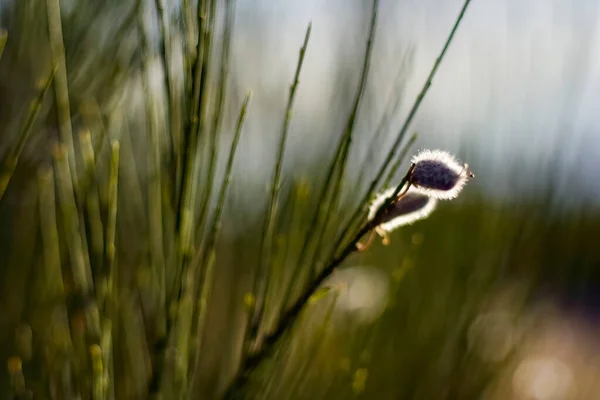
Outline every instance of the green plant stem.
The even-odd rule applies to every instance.
[[[377,15],[379,0],[374,0],[372,7],[371,21],[365,53],[360,83],[355,99],[354,106],[348,124],[347,128],[349,132],[340,163],[338,175],[335,181],[330,202],[323,216],[323,222],[321,226],[320,232],[314,242],[316,246],[311,263],[309,264],[310,278],[312,278],[314,273],[319,267],[317,264],[325,239],[324,237],[330,220],[333,215],[341,194],[345,175],[345,171],[352,141],[352,136],[356,119],[363,95],[368,76],[373,45],[375,37],[377,22]]]
[[[8,186],[16,168],[21,154],[26,144],[43,103],[47,92],[53,80],[56,70],[55,68],[49,77],[45,82],[36,99],[32,103],[26,121],[19,134],[19,139],[16,148],[6,157],[0,176],[0,199],[1,201]]]
[[[333,261],[318,273],[316,277],[293,304],[282,316],[275,330],[265,337],[261,347],[254,353],[244,359],[238,372],[225,392],[224,399],[234,399],[239,390],[245,385],[249,376],[258,366],[265,359],[270,356],[276,345],[292,327],[300,314],[311,297],[319,288],[322,284],[347,257],[358,251],[357,244],[362,237],[377,226],[386,209],[392,201],[392,200],[409,181],[410,175],[412,172],[412,166],[396,188],[393,194],[388,197],[373,219],[365,223],[353,239]]]
[[[50,46],[52,55],[52,61],[56,74],[54,81],[54,85],[58,117],[60,137],[63,144],[67,152],[67,157],[76,198],[80,197],[79,196],[77,181],[78,176],[77,171],[70,112],[70,104],[68,86],[67,70],[63,37],[60,4],[59,0],[46,0]]]
[[[220,231],[222,215],[228,190],[232,177],[232,173],[236,152],[241,134],[247,111],[252,95],[249,91],[242,105],[237,122],[235,134],[231,145],[225,173],[218,197],[217,206],[212,222],[207,244],[207,249],[203,261],[205,273],[201,283],[197,308],[198,310],[198,320],[195,334],[197,338],[197,345],[195,353],[194,366],[194,370],[197,370],[200,362],[201,352],[201,345],[206,325],[206,319],[209,299],[211,295],[213,282],[216,257],[216,246]]]
[[[413,58],[413,50],[411,47],[402,58],[401,65],[396,77],[390,93],[387,100],[385,109],[370,142],[366,155],[362,164],[364,166],[360,171],[357,182],[363,182],[365,179],[365,175],[369,169],[368,166],[372,165],[374,160],[381,152],[381,148],[386,144],[381,141],[383,135],[388,132],[392,118],[397,114],[402,104],[405,86],[407,64],[411,63]]]
[[[275,225],[277,218],[279,194],[281,187],[281,177],[286,144],[292,115],[292,110],[304,59],[309,40],[312,27],[312,23],[309,23],[305,35],[304,41],[299,53],[298,61],[293,81],[291,85],[282,127],[278,152],[276,162],[274,166],[270,199],[265,217],[261,242],[259,249],[259,267],[254,280],[253,294],[255,295],[256,301],[255,307],[250,308],[248,316],[248,327],[246,333],[246,346],[251,345],[248,342],[257,338],[259,327],[264,313],[266,293],[268,288],[268,281],[271,274],[271,259],[272,245],[275,233]]]
[[[336,252],[339,251],[340,247],[347,237],[360,222],[360,217],[365,211],[365,206],[374,193],[372,192],[368,192],[368,197],[362,199],[362,201],[347,222],[339,235],[337,240],[332,248],[327,261],[329,261],[334,257]],[[390,170],[383,186],[385,187],[390,184],[392,179],[395,175],[406,155],[416,140],[418,135],[414,133],[401,151],[396,161]]]
[[[8,38],[8,34],[5,30],[1,30],[3,31],[0,31],[0,61],[2,58],[3,52]]]
[[[223,119],[223,112],[227,89],[228,78],[230,59],[230,50],[235,11],[235,0],[227,0],[226,17],[226,21],[222,46],[221,51],[220,70],[218,88],[216,102],[216,109],[213,115],[212,128],[210,139],[210,151],[207,176],[200,205],[200,214],[197,225],[196,230],[197,237],[202,237],[205,229],[205,222],[207,217],[217,164],[218,146],[218,141]],[[210,7],[213,11],[215,6]]]
[[[343,179],[343,172],[349,149],[351,145],[351,138],[358,109],[368,74],[369,58],[370,58],[372,41],[375,30],[378,0],[373,1],[371,24],[367,44],[365,51],[365,58],[361,75],[361,79],[354,103],[353,109],[348,120],[348,123],[338,143],[335,154],[328,168],[328,174],[326,178],[317,203],[318,208],[313,217],[307,234],[303,242],[298,263],[292,274],[290,281],[283,298],[283,304],[282,311],[285,311],[288,303],[292,300],[294,289],[299,277],[305,266],[306,260],[311,252],[308,251],[314,242],[319,248],[318,239],[314,238],[316,230],[322,225],[319,232],[315,235],[320,238],[322,237],[326,228],[325,224],[320,224],[323,219],[328,219],[328,214],[335,198],[328,201],[332,186],[335,187],[339,185]],[[309,264],[309,279],[314,267]],[[318,248],[313,250],[313,257],[317,257]],[[337,181],[334,177],[339,166],[340,171],[337,175]],[[336,194],[332,193],[332,197]]]
[[[420,106],[432,83],[434,77],[442,61],[446,54],[449,47],[469,5],[472,0],[465,0],[460,12],[453,26],[439,55],[435,61],[430,73],[423,86],[416,98],[397,136],[378,172],[365,193],[359,204],[360,207],[367,203],[374,192],[379,185],[384,175],[387,168],[392,162],[394,157]],[[360,208],[354,214],[362,212]],[[400,158],[399,162],[403,161]]]
[[[79,215],[75,199],[75,194],[70,173],[67,151],[63,145],[57,145],[54,154],[57,184],[65,231],[72,269],[74,283],[76,290],[85,295],[91,292],[93,284],[91,272],[87,268],[81,234],[80,233],[80,224]]]
[[[276,345],[287,332],[292,328],[300,313],[310,298],[320,286],[349,255],[357,251],[357,244],[364,235],[378,225],[379,220],[393,199],[408,182],[412,169],[412,165],[392,194],[384,203],[372,220],[366,222],[354,236],[349,244],[345,246],[338,256],[333,259],[329,264],[318,273],[316,277],[291,307],[284,312],[275,330],[270,334],[266,336],[261,347],[254,353],[244,359],[238,371],[225,391],[224,399],[233,399],[247,381],[250,375],[260,364],[264,360],[269,357]],[[472,0],[465,0],[462,8],[440,54],[436,60],[432,69],[408,116],[388,157],[387,164],[391,162],[395,153],[395,149],[401,141],[432,82],[433,77],[445,55],[469,4]],[[385,171],[385,165],[381,168]],[[379,173],[383,177],[384,172]]]
[[[95,154],[92,143],[90,131],[83,131],[79,137],[79,142],[84,163],[85,169],[91,171],[90,175],[91,181],[89,185],[89,189],[84,194],[86,201],[89,222],[90,226],[91,242],[91,252],[94,258],[97,262],[101,262],[104,251],[104,247],[103,226],[100,213],[100,206],[97,182],[97,176],[95,166]],[[83,188],[88,185],[82,185]]]

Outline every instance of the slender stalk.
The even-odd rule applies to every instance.
[[[451,30],[441,51],[433,65],[429,75],[424,84],[420,92],[417,96],[396,138],[378,172],[361,200],[359,208],[366,204],[379,185],[383,177],[388,166],[392,163],[393,159],[417,112],[421,104],[431,85],[433,79],[449,47],[469,5],[472,0],[465,0],[460,12]],[[354,214],[362,212],[357,210]],[[400,163],[403,160],[399,159]]]
[[[255,353],[244,359],[241,366],[224,393],[224,399],[233,399],[246,383],[250,375],[264,360],[270,356],[273,350],[284,335],[292,328],[300,313],[310,298],[320,286],[348,256],[358,251],[357,244],[363,236],[377,226],[381,217],[391,202],[408,182],[414,166],[411,166],[392,194],[384,203],[372,220],[366,222],[349,243],[330,263],[318,273],[316,277],[301,295],[282,316],[275,330],[266,336],[261,347]],[[389,164],[395,153],[394,149],[399,145],[428,89],[431,85],[432,79],[448,49],[450,44],[471,0],[465,0],[462,8],[439,56],[436,61],[428,78],[423,88],[419,94],[399,134],[399,139],[392,150],[387,163]],[[385,170],[385,165],[381,168]]]
[[[335,244],[331,249],[331,251],[327,260],[329,262],[335,255],[339,251],[340,247],[347,237],[360,222],[360,217],[365,211],[365,206],[374,193],[375,192],[368,192],[368,197],[362,199],[355,211],[344,226]],[[390,184],[392,179],[395,175],[405,157],[417,138],[417,134],[415,132],[404,146],[396,161],[390,170],[388,175],[384,183],[384,187]]]
[[[5,30],[1,30],[0,33],[0,61],[2,58],[3,52],[8,38],[8,34]]]
[[[147,138],[150,148],[147,156],[147,167],[150,174],[148,185],[148,201],[150,240],[150,250],[153,280],[158,287],[158,296],[156,300],[158,305],[157,330],[159,336],[166,334],[166,292],[164,242],[163,238],[164,230],[163,224],[162,195],[162,166],[160,136],[160,131],[156,109],[155,96],[151,89],[151,79],[149,69],[150,49],[143,21],[140,14],[139,28],[143,58],[143,84],[145,100]]]
[[[191,242],[191,231],[192,217],[190,204],[193,200],[192,192],[199,177],[195,168],[197,155],[198,130],[200,106],[205,85],[205,50],[206,44],[203,39],[206,34],[208,21],[206,21],[208,0],[197,0],[198,36],[194,70],[191,77],[192,83],[192,90],[189,119],[187,126],[188,129],[182,143],[183,147],[182,153],[184,156],[178,165],[176,175],[177,181],[176,192],[182,195],[177,199],[180,237],[179,242],[181,263],[190,250]]]
[[[116,141],[111,144],[111,159],[109,180],[108,189],[109,196],[108,201],[108,215],[106,227],[106,245],[105,249],[106,271],[108,277],[107,288],[107,298],[110,300],[114,294],[114,285],[116,277],[116,271],[114,271],[116,247],[116,227],[117,221],[118,199],[119,166],[120,160],[120,143]]]
[[[246,333],[246,341],[255,340],[264,313],[266,293],[268,286],[268,280],[271,275],[272,265],[271,261],[272,245],[275,233],[275,225],[277,218],[279,194],[281,187],[281,177],[286,144],[292,115],[292,110],[301,71],[312,28],[312,23],[308,24],[303,44],[299,51],[299,57],[292,85],[291,85],[287,104],[283,122],[277,158],[274,168],[271,186],[271,194],[269,203],[265,218],[261,243],[259,250],[259,267],[254,280],[254,284],[253,293],[256,298],[256,305],[250,309],[248,318],[249,326]]]
[[[218,138],[222,125],[224,104],[226,96],[230,61],[230,51],[235,12],[235,0],[227,0],[226,19],[223,42],[221,50],[220,70],[216,104],[216,110],[213,115],[212,130],[210,137],[211,144],[206,183],[203,189],[203,196],[201,200],[199,220],[196,229],[196,233],[200,238],[204,231],[208,208],[212,191],[217,163],[218,145]]]
[[[49,77],[45,82],[36,99],[32,101],[26,121],[19,134],[19,140],[15,149],[6,157],[0,176],[0,199],[1,201],[5,192],[17,166],[21,154],[26,144],[43,103],[47,92],[53,80],[56,70],[54,69]]]
[[[203,261],[205,273],[201,286],[198,304],[198,315],[197,330],[196,332],[198,343],[194,362],[195,370],[198,366],[200,361],[202,340],[206,324],[206,318],[208,307],[208,303],[212,290],[216,252],[215,250],[221,226],[221,220],[227,193],[232,177],[233,166],[237,149],[248,107],[253,93],[248,92],[240,110],[235,132],[228,158],[225,175],[221,184],[216,210],[212,221],[210,233],[208,237],[207,248]]]
[[[48,297],[50,298],[55,296],[64,301],[64,289],[61,265],[59,241],[56,216],[56,206],[54,184],[54,175],[52,169],[49,168],[44,170],[40,170],[38,174],[40,216],[41,234],[43,247],[44,265],[44,279],[46,283],[45,287],[49,289]]]
[[[279,322],[275,330],[265,337],[261,347],[254,353],[244,359],[238,372],[225,392],[224,399],[232,399],[237,398],[238,391],[245,385],[250,375],[259,365],[264,360],[271,355],[276,345],[291,328],[310,299],[323,283],[346,258],[352,254],[358,251],[357,244],[362,237],[377,226],[386,208],[398,194],[403,186],[408,183],[410,175],[412,172],[412,166],[393,193],[384,203],[372,220],[366,222],[353,239],[333,261],[319,272],[316,277],[293,304],[281,317]]]
[[[84,250],[82,240],[80,233],[80,221],[75,199],[75,193],[72,184],[73,180],[70,174],[68,156],[64,145],[57,145],[54,150],[55,168],[57,180],[57,184],[65,231],[72,269],[73,277],[76,290],[85,295],[91,292],[93,284],[91,272],[86,266]]]
[[[377,22],[377,15],[379,0],[374,0],[372,6],[371,23],[369,31],[360,83],[355,99],[354,106],[348,122],[348,136],[339,166],[339,171],[333,187],[332,197],[327,208],[325,208],[325,212],[323,216],[323,222],[319,233],[314,241],[316,248],[314,252],[312,261],[309,266],[311,273],[310,277],[312,278],[312,272],[318,269],[317,261],[320,256],[321,250],[324,243],[324,237],[331,218],[339,200],[342,190],[347,162],[349,155],[351,145],[352,135],[354,129],[356,118],[367,81],[369,70],[373,44],[375,37]]]
[[[328,219],[328,213],[335,200],[335,193],[331,194],[332,198],[328,199],[332,188],[340,185],[343,178],[343,172],[350,146],[354,125],[360,102],[368,74],[372,42],[375,30],[378,4],[378,0],[373,1],[371,22],[367,44],[365,51],[365,57],[361,74],[361,79],[352,111],[349,117],[347,125],[338,143],[336,152],[328,168],[328,173],[318,201],[318,210],[313,216],[309,229],[303,243],[298,262],[298,268],[295,269],[283,299],[283,311],[292,298],[294,285],[297,283],[300,273],[303,269],[307,258],[312,253],[315,258],[318,256],[318,248],[313,251],[308,251],[314,244],[319,248],[318,239],[313,239],[316,230],[320,229],[319,233],[316,233],[316,237],[322,238]],[[309,279],[312,272],[313,265],[309,265]],[[322,220],[326,218],[326,224],[321,224]]]
[[[101,154],[104,148],[105,140],[107,136],[106,128],[102,117],[102,113],[96,99],[90,99],[81,104],[79,109],[85,126],[92,132],[96,129],[99,131],[98,135],[91,135],[92,146],[91,148],[95,154]],[[80,180],[80,189],[82,193],[86,193],[89,190],[88,185],[94,181],[94,175],[98,160],[96,158],[93,164],[84,165],[84,170]],[[106,201],[107,195],[104,193],[102,185],[97,188],[100,201]]]
[[[182,165],[183,170],[176,177],[182,176],[181,196],[178,200],[178,226],[179,254],[173,281],[175,286],[170,292],[175,296],[179,296],[185,289],[180,287],[191,283],[190,290],[193,286],[193,279],[187,278],[190,256],[193,252],[194,236],[194,214],[198,183],[200,181],[201,149],[199,138],[205,127],[205,117],[207,110],[208,75],[207,71],[210,57],[210,46],[211,34],[209,16],[211,10],[207,10],[208,0],[198,0],[198,27],[199,25],[196,64],[194,74],[193,98],[191,106],[190,124],[185,143],[185,160]],[[214,0],[211,0],[211,7],[214,8]],[[176,192],[180,193],[180,188],[176,187]],[[184,277],[182,285],[180,277]]]
[[[95,260],[101,262],[104,250],[103,226],[100,213],[100,207],[97,183],[97,178],[95,166],[95,154],[91,138],[91,132],[85,131],[79,135],[79,143],[81,147],[81,152],[86,170],[91,170],[91,183],[89,189],[85,195],[90,226],[91,242],[91,251]],[[88,185],[82,185],[83,188]]]
[[[56,69],[56,75],[54,81],[54,86],[58,115],[59,129],[61,141],[65,147],[67,154],[67,159],[69,163],[70,173],[75,191],[76,199],[79,195],[77,181],[77,171],[70,112],[70,104],[68,86],[67,70],[63,37],[60,4],[60,0],[46,0],[49,36],[53,67]]]
[[[370,166],[377,155],[381,153],[381,147],[386,143],[382,143],[382,136],[389,131],[391,120],[398,112],[402,103],[405,87],[404,83],[407,73],[407,65],[412,61],[413,49],[411,48],[404,56],[401,62],[401,66],[397,74],[389,96],[386,105],[384,112],[371,139],[366,155],[362,164],[365,167],[361,169],[356,182],[363,182],[365,175],[369,170],[368,166]]]
[[[386,178],[384,181],[383,186],[386,187],[390,185],[394,177],[398,171],[402,163],[418,137],[418,133],[414,132],[411,136],[408,141],[403,147],[401,151],[393,165],[392,165]]]

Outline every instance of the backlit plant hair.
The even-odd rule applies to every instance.
[[[434,211],[437,204],[437,199],[421,193],[409,187],[404,194],[397,196],[395,201],[394,199],[378,217],[377,214],[380,208],[385,205],[387,199],[394,194],[396,188],[389,189],[377,195],[370,205],[367,219],[371,221],[377,216],[378,220],[378,224],[372,231],[366,244],[360,244],[360,250],[364,251],[372,241],[375,233],[382,237],[384,246],[389,244],[389,233],[402,226],[411,224],[415,222],[426,218]]]
[[[447,200],[456,198],[468,180],[475,175],[468,169],[468,165],[459,163],[451,154],[441,150],[424,150],[413,157],[412,162],[414,167],[410,175],[409,181],[413,188],[419,192],[441,200]]]

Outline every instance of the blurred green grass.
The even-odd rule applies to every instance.
[[[2,131],[2,182],[8,182],[0,202],[0,254],[4,261],[0,273],[0,359],[7,361],[0,380],[0,392],[8,398],[25,398],[31,390],[36,399],[111,399],[220,397],[235,375],[250,334],[259,342],[277,327],[279,317],[339,249],[338,238],[348,221],[363,222],[361,189],[369,185],[345,175],[354,121],[363,91],[359,88],[347,127],[342,127],[335,159],[322,159],[303,175],[283,177],[262,217],[248,222],[246,212],[255,205],[228,193],[222,181],[236,188],[236,176],[216,172],[216,160],[235,162],[231,149],[217,147],[219,138],[243,134],[242,119],[231,123],[243,105],[225,103],[228,57],[225,30],[233,27],[233,2],[215,2],[185,3],[186,36],[199,33],[198,47],[185,41],[186,57],[164,76],[168,94],[154,92],[150,77],[153,46],[141,31],[145,29],[140,13],[151,3],[129,2],[118,36],[138,35],[139,51],[114,65],[101,56],[118,50],[113,43],[77,53],[81,26],[93,19],[92,6],[61,22],[45,9],[58,3],[50,1],[35,10],[19,4],[2,60],[2,101],[14,94],[14,103],[0,111]],[[600,280],[599,252],[600,212],[591,206],[560,214],[545,193],[508,204],[478,194],[476,182],[467,186],[459,201],[442,204],[432,217],[393,234],[390,247],[375,245],[368,253],[351,255],[341,267],[371,266],[385,277],[390,294],[382,316],[367,324],[339,310],[344,285],[314,297],[244,389],[244,398],[336,398],[479,399],[495,383],[511,355],[491,364],[469,345],[470,326],[509,288],[509,311],[517,315],[541,294],[549,293],[560,300],[586,302]],[[161,62],[166,66],[178,40],[166,40],[169,24],[158,1],[154,12],[162,25]],[[133,107],[121,81],[129,76],[143,94],[140,108]],[[45,95],[38,81],[47,74],[51,64],[61,78],[52,81],[54,96]],[[256,332],[246,333],[257,301],[261,306]],[[38,58],[32,39],[54,42]],[[407,165],[393,150],[386,164]],[[26,21],[45,21],[25,36]],[[64,25],[64,55],[55,32]],[[414,137],[405,141],[406,123],[397,142],[412,145]],[[55,28],[54,35],[45,35],[46,24]],[[183,83],[174,78],[179,70],[186,78]],[[80,79],[93,74],[93,86]],[[363,69],[368,72],[368,49]],[[64,104],[67,85],[70,104]],[[283,119],[288,124],[291,105]],[[321,188],[325,180],[330,191]]]

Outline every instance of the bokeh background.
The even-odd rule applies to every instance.
[[[600,132],[600,3],[592,0],[557,1],[473,0],[408,132],[418,134],[408,156],[422,148],[443,148],[469,164],[476,175],[457,200],[442,203],[430,218],[393,233],[389,247],[376,242],[367,253],[350,256],[329,279],[335,289],[315,298],[306,307],[291,331],[243,389],[243,398],[300,399],[304,398],[585,400],[598,398],[600,282]],[[219,136],[216,183],[222,179],[241,103],[249,89],[253,94],[235,162],[215,255],[215,272],[199,366],[187,394],[192,398],[220,398],[238,369],[246,323],[247,305],[260,260],[259,248],[286,103],[307,25],[313,23],[284,154],[282,192],[265,317],[260,332],[274,330],[288,285],[299,295],[312,267],[327,258],[341,226],[353,212],[390,147],[426,79],[463,4],[462,0],[380,1],[369,74],[357,120],[340,202],[323,237],[302,251],[313,214],[319,207],[320,188],[351,110],[362,67],[373,4],[363,0],[236,0],[223,128]],[[148,119],[160,134],[160,153],[169,153],[166,77],[161,58],[161,27],[155,1],[60,1],[74,133],[87,128],[96,139],[103,123],[108,137],[121,143],[116,249],[121,277],[114,327],[114,399],[145,399],[156,363],[153,324],[159,313],[151,260],[153,233],[148,186],[157,171],[145,162],[150,149]],[[56,306],[36,296],[46,279],[39,217],[45,210],[38,200],[37,170],[51,163],[51,145],[59,137],[53,95],[48,94],[0,206],[0,360],[21,356],[25,381],[37,398],[51,398],[46,362],[50,346],[40,338],[50,323],[41,321],[39,314],[54,315]],[[3,162],[19,140],[21,126],[51,64],[45,1],[0,1],[0,25],[10,34],[0,64],[0,156]],[[171,64],[180,65],[187,49],[180,17],[185,1],[164,4],[170,22]],[[110,151],[98,149],[98,188],[101,202],[108,183]],[[184,96],[184,70],[173,68],[174,95]],[[1,392],[12,397],[10,365],[2,371]],[[410,164],[407,156],[395,177],[398,182]],[[217,210],[217,188],[209,200],[209,212]],[[290,280],[301,260],[305,263],[300,277]],[[152,116],[147,105],[148,91],[153,95]],[[164,233],[165,253],[169,252],[169,233]],[[136,29],[143,20],[145,36]],[[216,32],[215,48],[223,38]]]

